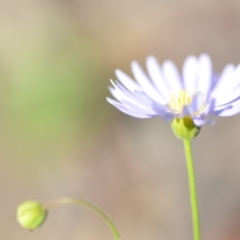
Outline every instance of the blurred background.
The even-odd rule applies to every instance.
[[[82,197],[98,204],[111,216],[125,240],[192,240],[191,219],[186,168],[182,143],[173,136],[169,125],[159,118],[144,120],[132,118],[118,111],[106,102],[105,98],[110,95],[108,91],[109,79],[115,79],[114,71],[117,67],[131,75],[130,62],[137,59],[143,66],[147,56],[151,54],[156,56],[160,62],[171,58],[180,69],[186,56],[205,52],[211,55],[215,71],[220,72],[226,63],[238,64],[240,60],[240,2],[235,0],[181,0],[88,0],[21,0],[1,0],[0,5],[0,189],[0,239],[19,240],[50,240],[81,239],[86,240],[113,239],[109,230],[100,218],[87,210],[72,206],[62,206],[52,209],[44,226],[32,233],[21,229],[15,221],[16,206],[27,199],[34,199],[45,202],[61,197]],[[205,126],[193,143],[203,239],[208,240],[240,240],[240,156],[239,152],[240,134],[240,116],[219,119],[214,127]]]

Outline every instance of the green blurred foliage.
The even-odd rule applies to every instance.
[[[76,32],[67,26],[59,27],[54,28],[55,24],[46,30],[39,34],[39,39],[34,38],[34,32],[30,37],[26,37],[26,42],[16,47],[21,53],[12,61],[8,70],[9,82],[2,82],[2,110],[3,114],[2,123],[2,137],[4,146],[11,152],[11,157],[19,159],[28,157],[31,162],[33,157],[39,158],[39,152],[51,152],[54,156],[56,151],[70,151],[74,148],[79,148],[86,143],[88,138],[95,133],[106,117],[105,107],[100,104],[105,103],[104,98],[106,91],[105,87],[100,83],[103,75],[97,53],[93,43],[85,36]]]

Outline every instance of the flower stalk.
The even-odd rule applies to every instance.
[[[193,160],[191,144],[191,140],[187,139],[185,139],[183,140],[184,144],[184,147],[186,159],[188,175],[189,184],[189,188],[191,205],[192,218],[193,226],[193,239],[196,240],[200,240],[200,227],[199,214],[197,198],[196,184],[195,177]]]
[[[120,235],[116,227],[113,222],[107,214],[98,207],[95,205],[87,201],[82,199],[68,198],[61,198],[48,203],[44,205],[38,202],[34,201],[27,201],[23,203],[18,207],[17,216],[17,220],[22,227],[26,229],[33,230],[39,227],[43,224],[46,217],[49,209],[58,205],[67,204],[72,204],[85,207],[89,209],[101,217],[109,227],[114,237],[114,240],[121,240]]]
[[[116,227],[110,217],[99,208],[95,205],[87,201],[82,199],[68,198],[61,198],[63,199],[58,199],[49,203],[45,204],[45,209],[49,209],[57,205],[66,204],[74,204],[76,205],[85,207],[89,209],[101,217],[106,223],[109,227],[113,234],[115,240],[121,240],[120,235]]]

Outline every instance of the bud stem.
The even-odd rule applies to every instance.
[[[200,225],[198,209],[197,197],[196,186],[194,169],[193,158],[192,154],[191,141],[186,139],[183,140],[184,144],[184,147],[187,165],[188,174],[189,186],[190,197],[191,205],[192,216],[193,228],[193,232],[194,240],[200,240]]]
[[[112,221],[103,211],[93,204],[87,201],[82,199],[68,198],[61,198],[48,203],[44,206],[46,210],[47,210],[57,205],[64,204],[73,204],[85,207],[91,210],[97,214],[107,223],[113,234],[115,240],[121,240],[120,236],[117,229]]]

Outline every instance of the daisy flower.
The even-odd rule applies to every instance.
[[[182,74],[180,74],[173,61],[166,61],[160,66],[157,60],[153,56],[149,56],[146,61],[146,65],[147,73],[143,70],[137,62],[133,61],[131,66],[133,75],[136,81],[120,70],[116,70],[117,80],[115,82],[111,80],[112,86],[108,88],[116,100],[107,97],[108,102],[113,105],[121,111],[131,116],[139,118],[150,118],[158,115],[168,122],[174,119],[180,119],[186,117],[190,117],[196,126],[200,127],[206,123],[212,123],[212,120],[206,118],[207,115],[230,116],[240,113],[240,64],[236,67],[231,64],[226,65],[222,72],[219,76],[213,74],[211,60],[207,54],[203,54],[198,57],[192,56],[187,57],[183,65]]]

